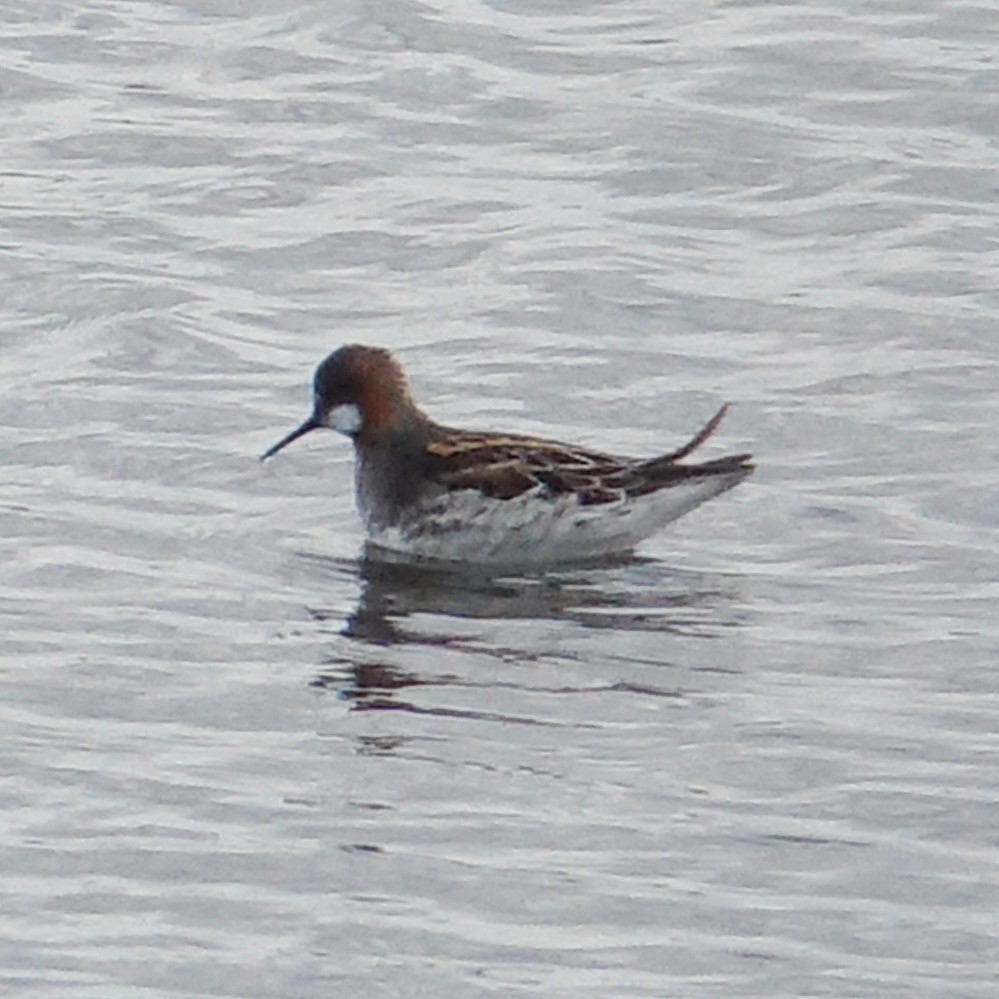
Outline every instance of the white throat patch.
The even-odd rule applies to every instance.
[[[360,411],[357,405],[352,403],[345,403],[337,406],[330,410],[326,421],[329,428],[349,436],[356,434],[361,428],[362,420]]]

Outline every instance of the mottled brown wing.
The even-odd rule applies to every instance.
[[[442,484],[455,489],[474,489],[489,497],[504,500],[513,499],[536,487],[538,482],[514,462],[497,463],[461,468],[451,471],[438,471],[433,477]]]
[[[576,495],[581,505],[597,505],[648,494],[689,479],[751,470],[750,455],[734,455],[698,464],[684,464],[680,461],[703,444],[715,430],[728,410],[726,403],[688,443],[669,453],[646,460],[627,458],[528,436],[445,431],[427,447],[428,471],[431,478],[450,488],[477,489],[485,495],[500,499],[513,499],[533,490],[550,499],[569,494]]]
[[[611,480],[626,473],[627,461],[613,456],[531,437],[457,433],[432,442],[427,448],[431,477],[447,487],[476,489],[493,498],[512,499],[532,490],[551,499],[574,492],[583,505],[608,502],[622,497],[621,487]]]

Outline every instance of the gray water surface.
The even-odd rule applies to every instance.
[[[0,870],[0,993],[34,999],[146,997],[872,997],[991,999],[999,986],[999,705],[996,529],[999,525],[999,356],[996,11],[990,3],[484,3],[55,2],[8,6],[0,33],[0,724],[4,733]],[[727,399],[735,406],[706,454],[755,450],[758,474],[618,561],[525,574],[436,573],[366,562],[343,439],[317,433],[262,467],[256,457],[306,414],[312,368],[332,348],[356,340],[396,350],[429,412],[444,422],[552,436],[647,455],[679,445]]]

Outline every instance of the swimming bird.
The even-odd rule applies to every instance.
[[[373,547],[418,558],[492,564],[516,564],[575,560],[628,551],[661,527],[738,484],[754,470],[750,454],[737,454],[692,464],[683,461],[715,431],[727,411],[726,403],[688,443],[666,454],[644,459],[617,456],[592,449],[526,435],[458,429],[438,424],[417,407],[401,366],[387,349],[355,344],[341,347],[321,361],[314,375],[314,406],[307,420],[261,455],[264,461],[310,431],[327,427],[350,437],[355,447],[355,498]]]

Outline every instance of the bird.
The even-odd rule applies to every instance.
[[[437,423],[414,402],[403,368],[387,348],[352,343],[334,350],[317,367],[313,381],[313,407],[308,419],[260,455],[263,462],[314,429],[328,428],[350,437],[355,449],[355,499],[367,531],[371,551],[397,558],[492,565],[567,562],[624,554],[670,522],[743,481],[755,468],[750,454],[735,454],[693,464],[683,461],[712,435],[729,409],[727,402],[684,446],[651,458],[630,458],[526,434],[459,429]]]

